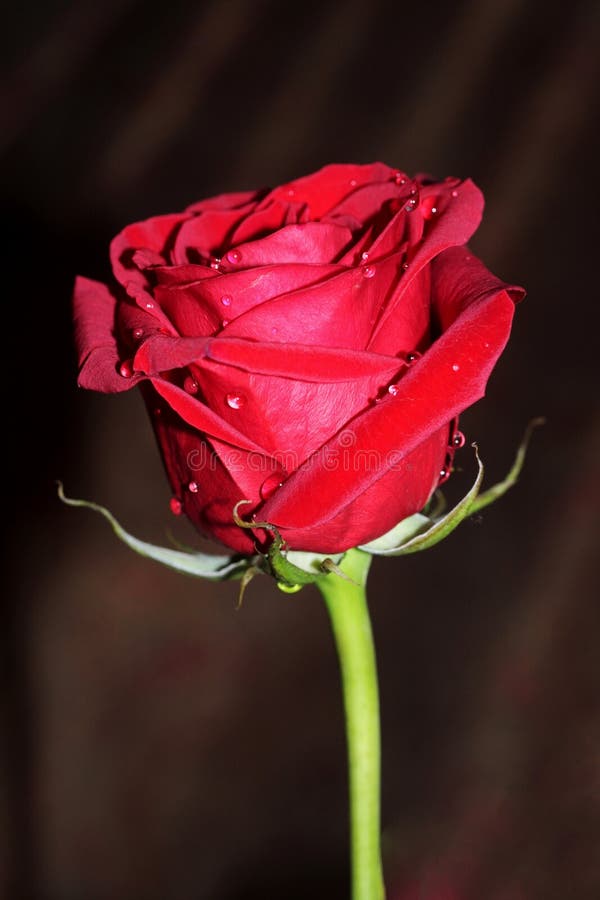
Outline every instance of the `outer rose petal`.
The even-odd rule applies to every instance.
[[[235,504],[246,495],[207,441],[167,406],[159,406],[160,414],[156,414],[156,395],[145,386],[145,392],[148,408],[152,418],[164,465],[174,494],[181,500],[185,513],[194,525],[203,533],[215,536],[233,549],[242,553],[252,553],[254,539],[251,533],[239,528],[233,523],[231,512]],[[244,458],[240,454],[239,461],[241,469]],[[188,489],[191,483],[194,490]]]
[[[333,478],[322,461],[327,458],[345,459],[344,433],[335,437],[299,469],[265,505],[260,515],[279,527],[293,549],[314,550],[316,540],[322,552],[337,552],[372,540],[385,530],[380,528],[381,518],[370,520],[360,515],[362,499],[372,486],[456,416],[483,395],[488,377],[509,336],[514,304],[504,285],[480,264],[470,277],[460,280],[457,255],[465,251],[456,250],[441,258],[433,280],[437,310],[450,318],[454,311],[461,310],[448,329],[398,383],[396,394],[350,422],[344,431],[353,433],[350,462],[337,468]],[[355,459],[358,453],[367,453],[373,449],[380,455],[381,467],[356,475]],[[396,491],[402,493],[402,481],[414,475],[399,468]],[[396,509],[397,521],[415,512],[418,508]],[[352,504],[355,515],[346,518],[340,514]]]
[[[115,317],[117,301],[106,285],[78,275],[75,284],[73,298],[75,333],[75,340],[78,353],[79,371],[78,383],[82,387],[103,392],[115,393],[130,389],[140,380],[136,377],[126,379],[118,373],[120,361],[115,334]]]

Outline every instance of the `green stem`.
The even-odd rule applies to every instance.
[[[346,555],[340,568],[351,581],[347,581],[334,572],[316,582],[325,600],[330,616],[340,663],[346,722],[349,768],[352,892],[352,900],[384,900],[380,845],[380,741],[379,704],[375,652],[366,596],[366,580],[371,560],[371,555],[358,550],[351,550]]]

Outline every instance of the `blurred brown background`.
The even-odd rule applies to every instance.
[[[461,420],[469,439],[478,439],[490,479],[504,475],[528,418],[544,413],[549,424],[535,435],[522,481],[507,498],[429,553],[373,565],[371,600],[380,663],[384,751],[383,822],[390,900],[596,900],[600,895],[600,616],[594,580],[598,493],[597,342],[597,155],[593,140],[599,81],[599,6],[594,0],[555,4],[542,0],[470,0],[405,4],[360,0],[285,3],[267,0],[141,2],[137,0],[40,0],[3,10],[0,188],[3,209],[4,543],[9,584],[1,612],[0,893],[9,900],[234,900],[347,896],[346,781],[342,716],[336,662],[326,616],[313,589],[285,597],[264,579],[252,583],[241,612],[234,611],[235,587],[197,583],[133,556],[92,513],[64,509],[56,500],[53,479],[61,476],[69,493],[105,502],[136,535],[163,542],[169,521],[167,486],[139,397],[108,398],[77,392],[68,302],[74,274],[107,277],[107,241],[128,221],[176,209],[215,192],[279,183],[332,161],[384,161],[408,170],[473,177],[487,195],[487,217],[472,246],[502,277],[528,286],[529,298],[518,311],[513,338],[491,381],[487,398]],[[461,491],[474,468],[465,450],[450,490]]]

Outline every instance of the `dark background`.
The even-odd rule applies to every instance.
[[[522,481],[510,495],[436,549],[403,560],[375,561],[369,589],[379,656],[383,715],[384,849],[390,900],[596,900],[600,895],[600,614],[593,588],[598,497],[597,338],[597,151],[593,142],[600,70],[598,3],[497,0],[414,3],[247,0],[144,2],[137,0],[40,0],[4,9],[0,169],[2,208],[3,518],[9,583],[2,609],[2,742],[0,748],[0,891],[7,900],[237,900],[347,896],[346,780],[342,715],[334,650],[319,596],[311,589],[286,597],[264,578],[250,585],[242,611],[235,612],[235,586],[197,583],[136,557],[91,513],[63,508],[56,499],[53,480],[61,476],[69,493],[105,502],[136,535],[164,543],[169,493],[139,396],[108,398],[77,391],[70,328],[70,290],[75,273],[106,278],[108,241],[126,223],[215,193],[283,182],[332,161],[384,161],[408,170],[473,177],[486,193],[488,211],[472,247],[504,279],[528,286],[529,296],[518,312],[511,342],[490,383],[487,399],[463,416],[462,429],[479,443],[490,480],[504,475],[528,418],[543,413],[549,422],[534,438]],[[463,491],[474,468],[465,450],[450,491]]]

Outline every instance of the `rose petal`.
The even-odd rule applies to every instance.
[[[117,301],[105,284],[79,276],[75,280],[73,299],[75,339],[78,354],[79,370],[78,383],[81,387],[108,393],[115,393],[130,389],[140,380],[136,377],[124,378],[119,372],[120,359],[115,334],[115,314]]]
[[[352,234],[349,229],[343,226],[329,223],[309,222],[305,224],[288,225],[261,239],[242,244],[225,254],[223,261],[223,270],[232,272],[237,269],[264,266],[274,264],[298,263],[327,264],[335,261],[352,239]]]
[[[214,273],[215,277],[185,284],[159,285],[154,291],[157,301],[175,324],[181,321],[181,327],[177,325],[181,334],[187,333],[186,321],[194,316],[194,304],[198,309],[199,321],[204,321],[203,316],[208,315],[211,321],[231,320],[232,325],[250,309],[280,295],[287,295],[303,286],[317,284],[341,270],[338,266],[316,266],[296,263],[296,264],[268,266],[224,274]],[[268,328],[260,333],[260,337],[271,337],[274,323],[270,323]],[[180,303],[184,313],[180,318]],[[223,298],[230,302],[223,303]],[[200,331],[195,334],[208,333]]]
[[[328,165],[316,172],[298,179],[273,191],[273,195],[278,196],[283,192],[289,197],[289,191],[293,190],[293,197],[295,201],[309,204],[311,219],[319,219],[336,207],[342,200],[362,185],[382,182],[393,178],[394,170],[382,163],[376,162],[368,165],[341,164]]]
[[[448,426],[444,426],[401,458],[396,461],[354,501],[347,505],[327,521],[316,521],[301,528],[280,528],[289,546],[324,553],[336,553],[374,539],[394,527],[397,523],[423,508],[436,486],[446,457],[449,433]],[[383,457],[373,446],[353,453],[351,448],[342,448],[341,455],[325,454],[330,478],[336,478],[340,467],[351,466],[357,477],[375,467]],[[266,505],[256,512],[257,519],[272,521],[272,512]],[[302,499],[303,505],[319,503],[318,494],[307,493]],[[344,432],[347,441],[352,432],[347,428]],[[285,482],[277,493],[284,491]]]
[[[110,257],[114,275],[125,287],[129,281],[144,287],[148,285],[147,277],[134,261],[135,252],[141,249],[146,249],[160,255],[167,263],[169,248],[178,229],[189,217],[185,212],[154,217],[127,226],[113,239],[110,245]]]
[[[254,207],[252,203],[233,209],[209,209],[188,219],[180,227],[174,241],[173,247],[170,254],[170,261],[177,265],[199,262],[201,258],[220,257],[230,242],[231,236],[237,227],[251,212]]]
[[[268,233],[276,231],[286,225],[302,222],[306,217],[306,206],[299,204],[292,204],[272,197],[269,202],[260,206],[240,222],[231,237],[231,247],[244,242],[253,241]]]
[[[339,436],[335,437],[288,480],[261,513],[268,521],[295,532],[295,549],[310,549],[297,543],[300,530],[326,525],[346,507],[355,501],[388,471],[392,457],[398,463],[429,437],[446,426],[449,421],[482,396],[490,373],[509,336],[514,304],[504,285],[488,273],[481,279],[466,279],[458,284],[456,263],[451,253],[449,260],[441,260],[435,279],[436,304],[438,309],[457,308],[456,289],[463,288],[460,303],[461,313],[445,332],[399,382],[396,395],[359,416],[346,428],[353,433],[353,452],[376,450],[382,462],[381,467],[357,476],[351,465],[339,468],[333,479],[323,465],[323,452],[340,459],[344,448]],[[348,538],[337,535],[348,546],[355,542],[356,535],[353,531]],[[371,539],[362,534],[359,544]]]
[[[201,200],[187,207],[185,212],[197,214],[208,210],[219,209],[231,210],[259,202],[262,197],[268,192],[264,189],[259,191],[229,192],[225,193]]]
[[[291,280],[286,292],[283,288],[279,295],[269,299],[232,320],[224,334],[231,336],[261,339],[265,337],[281,343],[296,342],[300,335],[303,343],[309,345],[319,344],[339,348],[364,349],[369,342],[382,304],[387,297],[391,297],[401,274],[399,255],[376,264],[368,273],[365,267],[341,270],[337,266],[319,270],[324,277],[312,284],[293,290]],[[397,349],[385,351],[394,354],[401,350],[412,349],[399,339]],[[237,295],[232,290],[232,310],[237,307]]]
[[[402,367],[403,362],[396,357],[369,353],[365,351],[292,343],[286,343],[284,352],[281,344],[273,342],[261,342],[225,337],[206,341],[205,357],[209,360],[253,373],[300,381],[323,383],[346,383],[374,377],[382,384]]]
[[[404,292],[424,266],[448,248],[466,243],[479,224],[483,209],[483,196],[477,187],[470,181],[466,181],[462,186],[458,197],[453,199],[439,216],[428,223],[430,227],[410,260],[399,290],[385,307],[369,345],[369,349],[385,352],[388,342],[388,324],[393,323],[398,311],[404,304]],[[408,217],[417,215],[415,221],[423,219],[419,214],[409,212]]]
[[[269,456],[261,445],[252,441],[202,402],[196,399],[180,388],[161,377],[151,377],[150,381],[157,392],[182,419],[197,430],[209,436],[214,437],[240,449],[249,451],[263,457]]]

